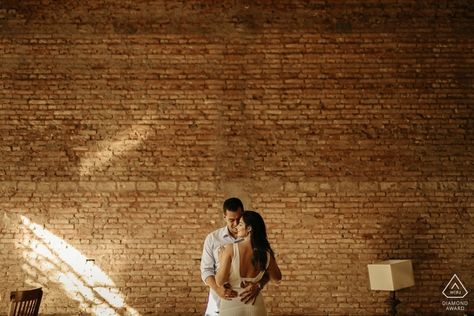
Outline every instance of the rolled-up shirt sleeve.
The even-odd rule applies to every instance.
[[[215,259],[213,253],[213,246],[214,242],[212,234],[209,234],[206,238],[204,243],[202,255],[201,260],[200,271],[201,269],[201,277],[204,283],[206,279],[210,276],[214,276],[216,272],[216,264]]]

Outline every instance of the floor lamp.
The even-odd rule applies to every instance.
[[[396,308],[400,301],[396,297],[395,293],[397,290],[409,287],[414,286],[414,280],[412,264],[411,260],[385,260],[387,261],[378,262],[373,264],[369,264],[368,267],[371,290],[391,291],[387,301],[389,305],[389,315],[394,316],[398,314]]]

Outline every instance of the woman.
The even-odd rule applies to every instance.
[[[237,236],[244,239],[242,241],[232,244],[227,244],[219,256],[219,268],[215,277],[217,285],[222,286],[228,284],[236,291],[240,294],[243,290],[242,285],[247,282],[256,283],[260,281],[266,271],[271,281],[280,281],[282,277],[281,272],[276,262],[273,252],[267,239],[266,228],[263,219],[257,212],[251,211],[245,211],[237,227]],[[238,297],[228,300],[222,300],[220,307],[220,316],[265,316],[267,314],[262,295],[259,293],[253,304],[246,304]]]

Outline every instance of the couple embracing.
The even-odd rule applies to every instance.
[[[269,280],[280,282],[282,276],[267,238],[265,223],[263,219],[256,211],[244,211],[243,203],[237,198],[230,198],[223,203],[223,213],[226,226],[212,232],[205,239],[201,261],[201,276],[206,285],[210,287],[210,292],[205,316],[263,316],[267,315],[263,298],[260,292]]]

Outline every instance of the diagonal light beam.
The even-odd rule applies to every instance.
[[[41,226],[32,222],[26,216],[21,216],[21,227],[26,229],[22,243],[24,257],[27,263],[22,268],[37,280],[46,279],[52,282],[60,283],[68,295],[79,303],[81,309],[89,313],[100,316],[141,316],[136,310],[126,304],[123,296],[112,280],[94,263],[88,260],[84,255],[71,245]]]
[[[151,132],[151,125],[132,125],[129,129],[123,131],[114,137],[114,139],[101,141],[96,144],[98,150],[94,152],[89,152],[81,160],[79,168],[80,174],[82,176],[88,176],[94,174],[95,172],[102,171],[110,165],[114,159],[121,157],[129,151],[133,150],[139,146],[142,142],[148,138]]]

